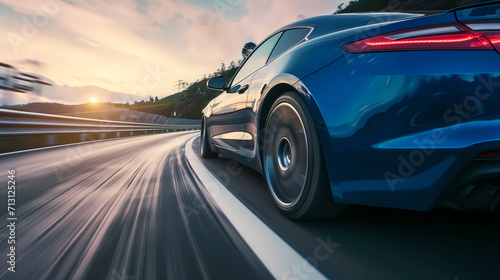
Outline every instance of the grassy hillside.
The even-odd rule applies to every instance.
[[[337,13],[347,13],[370,12],[386,11],[389,12],[412,12],[435,13],[452,9],[461,6],[477,3],[486,2],[486,0],[399,0],[361,0],[346,2],[343,8]]]
[[[156,100],[152,99],[148,101],[137,102],[134,104],[114,104],[114,105],[128,109],[153,114],[161,115],[167,117],[173,117],[189,119],[201,119],[201,110],[214,98],[220,94],[220,92],[208,89],[206,85],[208,78],[204,78],[188,86],[188,88],[182,91],[167,97]],[[237,68],[232,68],[218,73],[216,73],[224,76],[226,80],[230,80],[237,70]]]

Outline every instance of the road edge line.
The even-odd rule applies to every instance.
[[[194,140],[200,136],[195,136],[188,141],[185,145],[185,154],[189,164],[221,210],[248,245],[272,275],[275,279],[287,279],[293,276],[294,267],[299,267],[309,274],[309,279],[328,279],[319,271],[313,266],[257,216],[226,188],[203,164],[196,155],[192,147]]]

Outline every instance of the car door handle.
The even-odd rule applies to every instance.
[[[240,89],[239,88],[237,92],[240,94],[243,94],[249,87],[249,85],[245,85],[244,87],[243,85]]]

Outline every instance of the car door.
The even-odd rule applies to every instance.
[[[312,32],[312,27],[297,27],[284,31],[267,59],[265,66],[256,71],[252,76],[251,89],[245,92],[247,102],[245,106],[247,127],[245,129],[247,137],[242,140],[240,145],[241,154],[248,158],[254,158],[256,153],[257,141],[254,137],[249,137],[257,134],[257,130],[258,124],[256,123],[257,119],[255,115],[255,103],[261,98],[261,94],[271,79],[278,75],[283,74],[280,67],[271,65],[272,61],[291,48],[304,41],[307,40],[307,36]]]
[[[247,118],[246,113],[247,92],[251,86],[253,74],[260,68],[265,65],[271,53],[281,34],[281,32],[270,37],[260,44],[245,61],[233,78],[230,84],[229,89],[217,97],[212,106],[212,114],[209,121],[210,133],[212,139],[212,143],[220,149],[238,154],[242,139],[249,137],[249,134],[245,132]]]

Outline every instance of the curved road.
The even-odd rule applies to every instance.
[[[0,202],[1,250],[0,279],[271,279],[276,277],[252,246],[210,194],[203,179],[186,156],[185,148],[198,150],[199,138],[190,146],[185,144],[200,132],[178,132],[103,141],[0,156]],[[301,222],[289,221],[281,216],[273,205],[262,177],[257,173],[222,156],[211,160],[196,158],[210,173],[276,234],[326,277],[333,279],[498,279],[500,254],[500,228],[497,217],[482,213],[439,211],[424,213],[354,206],[346,217],[336,220]],[[7,271],[7,170],[16,169],[16,273]],[[305,266],[292,266],[280,278],[286,279],[311,279],[314,271]]]

